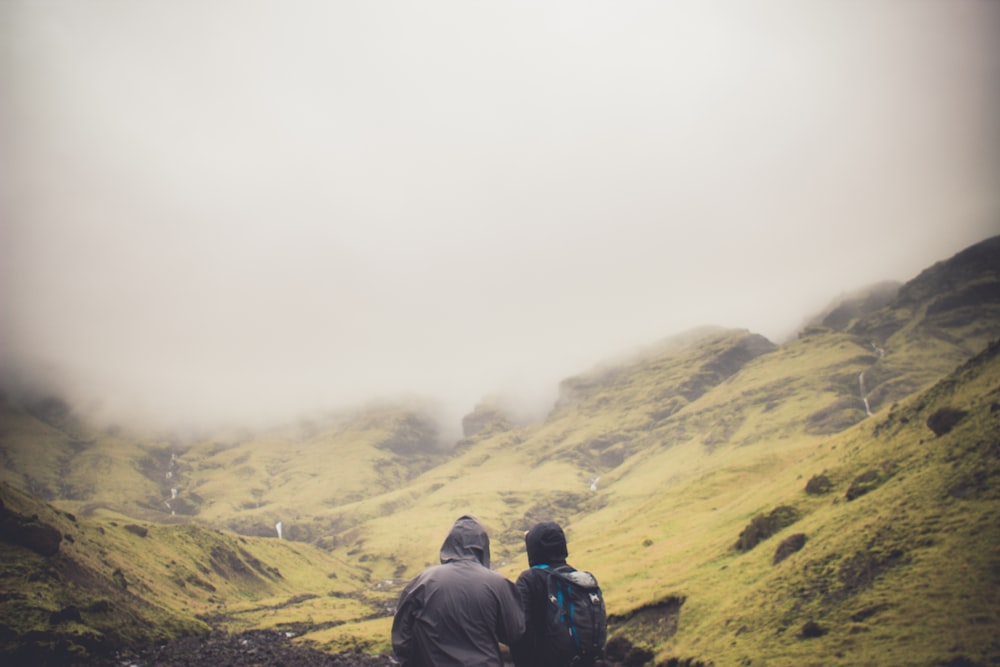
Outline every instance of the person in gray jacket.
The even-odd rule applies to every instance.
[[[459,518],[452,527],[440,550],[441,564],[424,570],[403,589],[395,614],[391,634],[394,653],[405,667],[503,667],[499,643],[510,645],[520,639],[525,629],[524,617],[515,585],[500,574],[490,570],[490,553],[489,538],[483,526],[473,517],[465,515]]]

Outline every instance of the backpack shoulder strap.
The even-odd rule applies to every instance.
[[[531,569],[537,569],[555,573],[562,573],[564,574],[576,571],[576,570],[567,564],[560,565],[552,568],[549,564],[538,564],[531,566]]]

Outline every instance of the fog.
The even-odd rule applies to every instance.
[[[0,368],[7,391],[53,390],[109,419],[143,419],[162,424],[260,422],[401,393],[436,397],[460,416],[485,395],[504,394],[537,409],[553,399],[558,381],[619,353],[705,323],[751,329],[779,342],[839,294],[884,279],[907,280],[929,265],[1000,231],[1000,3],[986,1],[526,2],[430,1],[426,2],[6,0],[0,5],[0,275],[2,322]]]

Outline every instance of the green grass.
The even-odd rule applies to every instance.
[[[125,527],[141,525],[112,512],[102,511],[92,517],[73,517],[41,503],[7,485],[2,486],[4,508],[56,527],[64,536],[58,555],[46,557],[0,541],[0,573],[5,593],[0,606],[0,620],[16,637],[39,631],[43,644],[68,639],[80,650],[93,643],[148,642],[209,630],[203,619],[235,629],[305,622],[308,612],[342,622],[379,612],[375,602],[356,597],[365,575],[355,564],[345,562],[309,544],[245,537],[189,523],[176,525],[140,524],[148,531],[141,537]],[[51,625],[50,615],[72,607],[80,611],[80,621]],[[9,637],[3,643],[4,651],[13,651],[16,646]]]

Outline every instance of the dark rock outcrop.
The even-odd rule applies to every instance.
[[[949,407],[944,407],[935,411],[927,420],[926,425],[933,431],[935,435],[939,437],[948,433],[967,415],[966,411]]]
[[[786,559],[793,554],[801,550],[805,545],[808,537],[802,533],[797,533],[787,538],[780,543],[774,555],[772,563],[776,565]]]
[[[49,557],[58,553],[63,536],[56,528],[39,520],[36,516],[28,517],[23,516],[7,508],[0,501],[0,540],[27,548],[43,556]]]
[[[798,510],[790,506],[778,506],[767,515],[758,515],[751,522],[740,534],[734,548],[739,551],[748,551],[754,548],[759,543],[775,534],[784,528],[796,522],[800,517]]]

